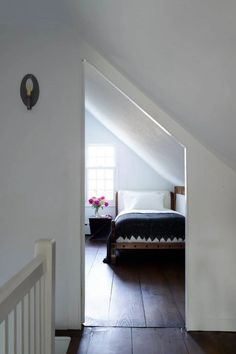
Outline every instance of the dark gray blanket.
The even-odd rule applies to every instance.
[[[146,240],[150,238],[151,240],[164,238],[165,240],[169,237],[172,241],[176,236],[177,240],[179,238],[185,239],[185,217],[179,214],[173,213],[141,213],[135,212],[133,213],[129,213],[118,216],[115,223],[116,238],[121,237],[130,239],[132,236],[136,238],[140,236]]]
[[[180,238],[185,239],[185,217],[179,214],[173,213],[137,213],[129,213],[118,216],[115,221],[115,235],[116,239],[120,237],[126,238],[126,237],[130,239],[132,236],[136,238],[140,237],[146,240],[150,238],[151,240],[164,238],[165,240],[169,239],[173,240],[175,238],[179,239]],[[107,255],[103,262],[106,263],[110,263],[111,259],[111,242],[112,232],[107,239]]]

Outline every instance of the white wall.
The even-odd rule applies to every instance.
[[[146,189],[153,190],[173,190],[174,186],[162,177],[155,171],[151,167],[126,145],[113,134],[86,110],[85,119],[85,147],[89,144],[111,144],[115,146],[116,160],[116,181],[115,190],[129,189],[138,190]],[[88,204],[85,209],[85,216],[86,224],[88,221],[88,217],[95,213],[93,210]],[[102,213],[111,214],[114,218],[115,214],[115,205],[104,209]],[[88,233],[88,228],[86,228],[86,233]]]
[[[34,241],[40,238],[56,238],[56,328],[78,328],[80,321],[79,305],[80,295],[80,216],[83,212],[81,200],[82,182],[81,164],[83,153],[82,127],[82,70],[77,42],[73,38],[73,33],[59,27],[36,30],[7,29],[1,28],[0,35],[0,141],[0,280],[1,284],[33,257]],[[31,111],[27,111],[20,98],[20,81],[26,73],[33,73],[38,79],[40,87],[40,95],[38,103]]]
[[[186,282],[187,286],[186,301],[186,326],[188,330],[226,330],[236,331],[236,284],[235,279],[236,259],[235,255],[236,245],[236,220],[235,216],[236,202],[236,172],[230,168],[209,151],[184,129],[179,125],[119,72],[109,63],[84,42],[83,47],[83,56],[132,100],[181,142],[186,147],[187,179],[187,216],[186,249]]]
[[[80,304],[80,220],[83,216],[84,202],[82,198],[83,182],[81,163],[83,152],[83,131],[81,127],[83,78],[78,57],[87,58],[107,77],[187,147],[187,190],[188,194],[187,251],[187,328],[193,330],[236,330],[236,285],[234,271],[236,267],[236,220],[235,216],[236,202],[236,173],[219,160],[159,108],[107,62],[88,46],[84,45],[79,51],[72,34],[60,29],[33,32],[32,27],[30,31],[0,31],[1,54],[0,59],[0,236],[1,243],[0,254],[1,283],[22,266],[31,258],[34,240],[41,237],[55,237],[57,244],[57,304],[56,313],[57,327],[78,327]],[[39,103],[31,112],[27,112],[20,99],[19,90],[21,79],[26,72],[32,72],[38,77],[41,91]]]
[[[175,210],[185,216],[186,216],[186,196],[181,194],[176,194],[175,197],[176,198],[175,203],[176,203],[175,206]]]

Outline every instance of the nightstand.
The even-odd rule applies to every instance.
[[[111,230],[111,224],[112,218],[110,217],[90,217],[89,220],[90,229],[91,237],[90,239],[93,240],[107,240]]]

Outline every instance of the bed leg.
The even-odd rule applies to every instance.
[[[114,244],[112,244],[111,247],[111,263],[114,264],[116,263],[116,248]]]

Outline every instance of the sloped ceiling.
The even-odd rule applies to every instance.
[[[127,145],[159,174],[174,185],[184,185],[184,148],[175,141],[172,137],[168,135],[157,125],[152,121],[132,103],[100,75],[95,68],[88,64],[85,64],[85,98],[86,109],[107,128],[123,142]]]
[[[183,126],[208,148],[229,165],[236,170],[236,141],[235,137],[236,127],[236,72],[235,68],[236,58],[236,1],[208,0],[203,1],[189,0],[119,0],[107,0],[95,1],[79,0],[79,17],[80,30],[87,41],[151,98],[174,119]]]

